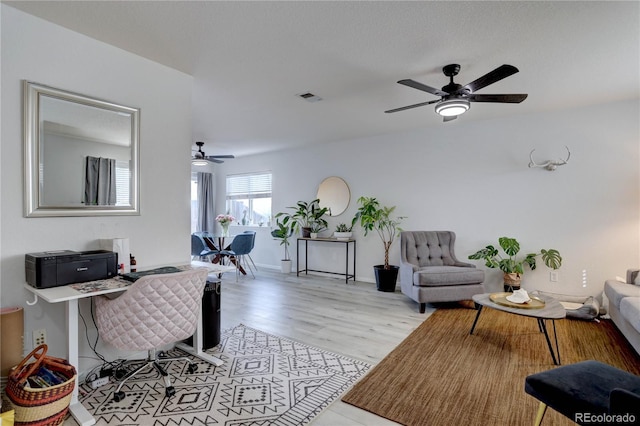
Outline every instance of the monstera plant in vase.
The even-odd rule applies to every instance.
[[[472,260],[484,260],[487,267],[500,269],[504,274],[504,287],[505,291],[512,291],[520,289],[523,272],[526,265],[532,270],[536,270],[536,258],[540,256],[545,265],[554,270],[560,268],[562,263],[562,258],[557,250],[553,249],[542,249],[536,253],[531,253],[527,254],[523,257],[517,257],[520,250],[520,243],[514,238],[502,237],[498,239],[498,243],[505,255],[501,255],[499,250],[491,244],[473,254],[468,257]]]

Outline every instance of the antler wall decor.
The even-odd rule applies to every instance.
[[[536,163],[533,159],[533,154],[535,149],[530,152],[530,161],[528,165],[529,168],[536,167],[544,168],[549,171],[554,171],[559,166],[567,164],[569,160],[571,154],[568,147],[566,145],[565,147],[568,153],[566,160],[556,160],[558,161],[549,160],[545,162],[540,164]]]

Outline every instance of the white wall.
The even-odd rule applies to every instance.
[[[525,273],[523,287],[570,294],[600,294],[605,279],[624,276],[627,268],[639,266],[639,149],[640,133],[638,127],[639,105],[638,100],[584,108],[474,122],[462,118],[428,130],[338,142],[316,147],[231,160],[218,167],[218,205],[223,205],[225,174],[273,170],[273,212],[278,212],[300,200],[314,199],[319,182],[332,174],[345,179],[353,193],[347,213],[330,219],[331,231],[338,222],[349,222],[356,209],[356,199],[363,195],[376,197],[385,205],[397,205],[397,213],[408,217],[403,224],[405,230],[454,230],[457,235],[456,253],[461,260],[467,260],[468,255],[503,236],[515,237],[521,242],[522,254],[550,247],[558,249],[563,257],[563,266],[559,271],[559,283],[549,283],[549,270],[541,263],[536,271]],[[377,235],[364,236],[357,230],[357,275],[359,280],[373,281],[372,265],[383,262],[383,246]],[[254,257],[256,263],[278,267],[282,249],[265,231],[259,232]],[[318,246],[314,255],[314,269],[343,269],[343,251]],[[553,172],[528,168],[529,152],[534,149],[537,162],[566,157],[565,144],[572,151],[569,163]],[[500,289],[501,273],[489,269],[486,282],[490,290]],[[392,245],[391,262],[397,264],[399,257],[398,243]],[[587,270],[587,287],[582,286],[582,271]]]
[[[23,287],[25,280],[24,253],[63,249],[78,250],[99,249],[99,239],[126,237],[130,239],[131,250],[140,266],[185,263],[190,260],[190,188],[191,102],[192,78],[187,75],[33,17],[2,4],[1,9],[2,92],[1,97],[1,200],[0,273],[1,303],[3,307],[20,305],[25,308],[25,350],[32,348],[31,330],[46,327],[51,354],[61,356],[66,354],[64,304],[51,305],[42,301],[33,307],[26,306],[25,299],[32,299]],[[141,216],[62,218],[24,218],[22,194],[22,98],[21,83],[24,79],[142,109],[141,110],[140,154],[141,184]],[[91,322],[87,301],[81,307],[87,320]],[[90,350],[84,347],[80,355],[91,356]],[[80,342],[87,342],[82,332]]]

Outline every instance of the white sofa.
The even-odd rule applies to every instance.
[[[615,280],[606,280],[604,290],[606,296],[609,300],[608,312],[612,320],[618,328],[638,353],[640,354],[640,280],[638,276],[640,269],[629,269],[627,272],[626,283]]]

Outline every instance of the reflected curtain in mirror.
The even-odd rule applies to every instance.
[[[87,156],[85,167],[85,182],[84,203],[87,205],[96,205],[100,206],[109,205],[115,205],[117,200],[116,177],[116,160],[107,158],[99,158]]]
[[[213,174],[209,173],[199,172],[197,174],[197,191],[198,213],[198,231],[214,233],[214,220],[215,216],[213,203],[215,198],[213,180]]]

